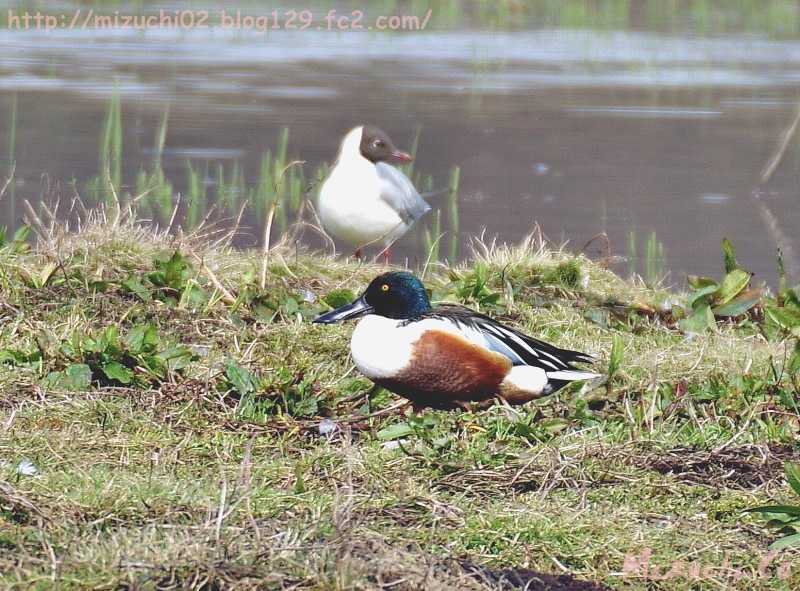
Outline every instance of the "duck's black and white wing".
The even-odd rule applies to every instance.
[[[430,206],[420,195],[409,179],[399,170],[388,164],[380,162],[375,165],[380,182],[380,197],[396,211],[406,225],[406,229],[410,228],[415,222],[431,210]]]
[[[595,361],[594,357],[586,353],[560,348],[539,340],[499,323],[487,316],[460,306],[442,305],[432,310],[430,314],[453,322],[467,338],[509,358],[513,365],[522,365],[540,368],[545,371],[550,381],[569,381],[595,378],[599,375],[576,367],[573,363],[591,363]]]

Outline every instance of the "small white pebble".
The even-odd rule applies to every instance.
[[[22,476],[36,476],[39,472],[39,468],[27,458],[22,458],[17,465],[16,469],[13,471]],[[11,467],[12,463],[6,460],[0,460],[0,470],[4,470]]]
[[[327,435],[332,433],[339,429],[339,425],[333,421],[329,419],[325,418],[319,423],[318,430],[321,435]]]
[[[302,289],[300,292],[303,301],[307,303],[315,303],[317,300],[316,295],[311,290],[307,289]]]
[[[29,459],[23,458],[17,466],[16,470],[17,474],[25,476],[33,476],[38,474],[39,470]]]
[[[383,442],[385,443],[381,444],[382,449],[387,450],[392,450],[399,449],[401,442],[401,440],[390,440],[392,441]]]

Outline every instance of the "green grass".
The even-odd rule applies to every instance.
[[[545,340],[597,354],[599,370],[614,366],[610,381],[590,391],[579,385],[520,408],[497,406],[477,412],[429,412],[419,417],[383,411],[398,401],[354,372],[346,353],[351,326],[316,326],[308,322],[319,312],[359,291],[384,267],[277,248],[271,253],[265,290],[258,287],[261,253],[213,247],[195,235],[170,236],[139,226],[113,208],[86,221],[77,235],[56,229],[31,249],[10,240],[0,247],[0,587],[14,589],[42,588],[499,589],[501,575],[517,568],[598,581],[616,589],[792,589],[800,583],[800,570],[776,571],[775,564],[797,564],[797,551],[785,549],[761,577],[758,570],[775,536],[758,516],[742,510],[792,499],[783,477],[783,461],[797,460],[797,383],[783,369],[794,341],[764,338],[757,314],[717,323],[713,330],[687,338],[664,310],[687,297],[623,279],[581,256],[553,249],[532,238],[517,246],[476,244],[474,258],[456,267],[430,264],[425,279],[436,300],[463,301]],[[649,577],[623,572],[647,551],[651,552]],[[680,560],[687,566],[684,574],[657,582],[654,569],[668,570]],[[699,581],[692,579],[692,565],[718,569]],[[25,459],[36,465],[36,475],[19,474],[16,466]],[[339,427],[327,436],[318,431],[324,417]]]

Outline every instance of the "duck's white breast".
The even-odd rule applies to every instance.
[[[351,338],[351,355],[356,366],[362,374],[371,379],[393,378],[408,367],[413,355],[413,346],[425,332],[432,330],[446,332],[463,336],[456,326],[444,320],[433,318],[407,324],[402,320],[397,320],[375,315],[369,315],[360,320]]]
[[[398,327],[401,321],[374,315],[368,315],[359,321],[353,333],[351,340],[351,352],[354,363],[361,373],[372,379],[388,378],[396,375],[408,366],[412,352],[412,343],[408,338],[404,327]]]

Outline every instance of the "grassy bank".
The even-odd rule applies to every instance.
[[[572,388],[524,408],[495,407],[478,413],[431,412],[415,418],[390,408],[399,400],[385,392],[368,394],[370,384],[351,368],[347,354],[350,327],[311,326],[310,318],[361,290],[382,267],[278,248],[271,252],[262,289],[260,253],[233,251],[206,238],[166,237],[115,216],[91,219],[75,234],[50,229],[33,249],[8,239],[0,256],[0,585],[9,588],[117,588],[472,589],[521,588],[534,572],[551,574],[551,588],[582,588],[578,580],[599,582],[612,588],[798,588],[800,563],[789,549],[764,566],[772,534],[745,508],[791,498],[783,478],[783,462],[798,458],[796,388],[784,367],[792,342],[766,338],[757,312],[690,336],[679,330],[672,309],[686,297],[622,279],[597,264],[530,239],[518,247],[477,246],[474,259],[456,268],[433,266],[424,271],[435,300],[462,301],[556,344],[598,354],[600,370],[612,369],[610,380],[593,389]],[[656,580],[679,561],[685,566],[666,580]],[[650,552],[650,570],[634,568]]]

